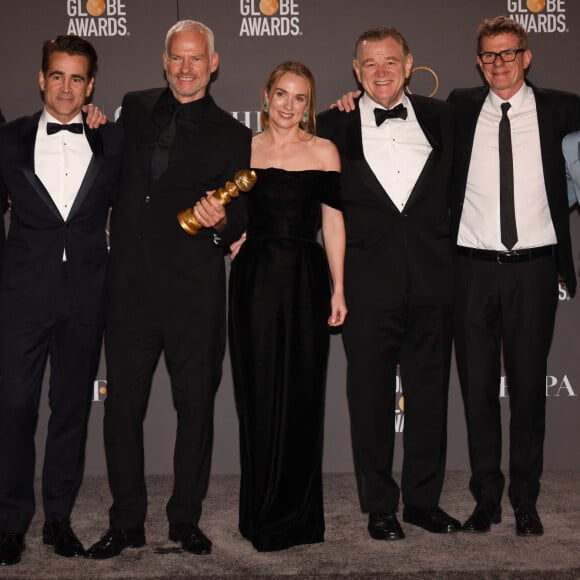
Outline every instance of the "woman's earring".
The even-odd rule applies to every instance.
[[[268,113],[268,103],[266,102],[263,103],[263,108],[264,112]]]
[[[303,115],[302,121],[305,125],[306,124],[309,117],[308,112],[305,111]]]

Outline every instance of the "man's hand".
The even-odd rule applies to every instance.
[[[106,124],[107,120],[107,116],[100,110],[100,108],[93,104],[88,104],[82,107],[82,111],[87,114],[86,122],[87,126],[91,129],[97,129],[102,125]]]
[[[355,99],[361,95],[361,91],[360,90],[356,91],[352,91],[345,94],[341,97],[334,103],[330,105],[330,109],[337,108],[341,111],[346,112],[353,112],[356,108],[355,103]]]
[[[226,224],[227,220],[225,208],[214,198],[212,197],[213,191],[206,192],[206,197],[199,200],[193,208],[195,217],[202,226],[209,228],[209,227],[214,228],[217,232],[222,231]]]

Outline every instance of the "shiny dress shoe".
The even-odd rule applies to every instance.
[[[516,532],[518,536],[541,536],[544,531],[542,523],[536,510],[534,509],[525,509],[519,508],[515,510]]]
[[[49,522],[45,522],[42,531],[42,541],[48,546],[53,546],[55,554],[68,558],[72,558],[85,555],[85,550],[70,526],[70,522],[66,520],[54,520]]]
[[[368,530],[371,537],[377,540],[397,540],[404,539],[405,535],[394,513],[381,513],[371,512],[369,515]]]
[[[66,557],[76,557],[85,555],[85,551],[83,546],[73,531],[68,521],[64,520],[45,521],[43,528],[43,542],[44,544],[53,546],[56,554]]]
[[[142,547],[145,543],[145,535],[143,527],[133,529],[111,528],[104,534],[102,538],[86,551],[85,556],[92,559],[106,559],[114,557],[120,554],[125,548],[132,547]]]
[[[21,561],[21,555],[25,547],[23,534],[15,533],[6,533],[2,532],[0,535],[0,565],[14,565]]]
[[[496,524],[501,522],[501,508],[498,504],[478,503],[470,517],[465,522],[462,529],[467,532],[484,533],[489,532],[491,528],[491,524]]]
[[[205,535],[196,524],[190,523],[182,524],[170,524],[169,533],[169,540],[176,542],[181,542],[183,550],[198,555],[207,555],[211,553],[212,549],[212,542]]]
[[[428,508],[419,508],[407,505],[403,509],[403,521],[420,527],[432,533],[452,533],[460,530],[462,526],[459,521],[449,515],[438,507]]]

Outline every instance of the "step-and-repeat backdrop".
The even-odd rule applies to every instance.
[[[407,38],[414,56],[415,69],[410,84],[410,91],[445,99],[452,88],[481,84],[475,61],[477,25],[485,18],[505,13],[523,24],[529,32],[533,59],[529,76],[537,85],[580,93],[580,73],[577,66],[580,47],[580,3],[576,0],[488,0],[484,2],[417,0],[211,0],[21,0],[3,3],[0,24],[0,107],[8,121],[41,108],[38,80],[41,42],[62,33],[76,33],[95,43],[100,63],[94,101],[113,119],[125,92],[164,84],[161,59],[166,31],[177,20],[188,18],[202,21],[214,30],[221,64],[210,91],[220,105],[257,132],[260,91],[269,69],[285,60],[300,60],[312,69],[317,82],[319,112],[356,83],[351,68],[354,41],[362,31],[380,25],[397,26]],[[580,297],[572,301],[562,289],[546,385],[547,413],[545,469],[580,470],[580,338],[576,330],[580,321]],[[325,471],[353,471],[345,390],[345,361],[340,336],[333,336],[328,372],[325,459]],[[148,473],[171,473],[175,418],[163,358],[157,370],[145,425],[147,469]],[[217,473],[239,472],[237,425],[228,357],[217,398],[213,471]],[[454,370],[450,386],[448,470],[468,469],[465,423],[457,377]],[[95,385],[87,454],[87,473],[100,474],[106,472],[102,436],[103,400],[106,395],[106,369],[102,362]],[[392,420],[397,436],[396,468],[400,468],[404,414],[403,386],[397,384],[399,407]],[[42,461],[43,440],[49,415],[45,383],[38,428],[38,462]],[[504,409],[506,438],[509,419],[509,386],[504,377],[498,387]],[[575,211],[570,215],[576,256],[580,247],[580,218]],[[503,459],[507,466],[507,445]]]

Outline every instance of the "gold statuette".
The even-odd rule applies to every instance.
[[[257,179],[256,171],[250,170],[241,170],[236,173],[233,182],[227,182],[224,187],[218,189],[211,195],[223,206],[229,204],[233,198],[239,197],[239,191],[247,192],[252,189]],[[182,228],[190,235],[196,235],[203,226],[198,221],[195,217],[193,208],[188,208],[178,213],[177,218]]]

